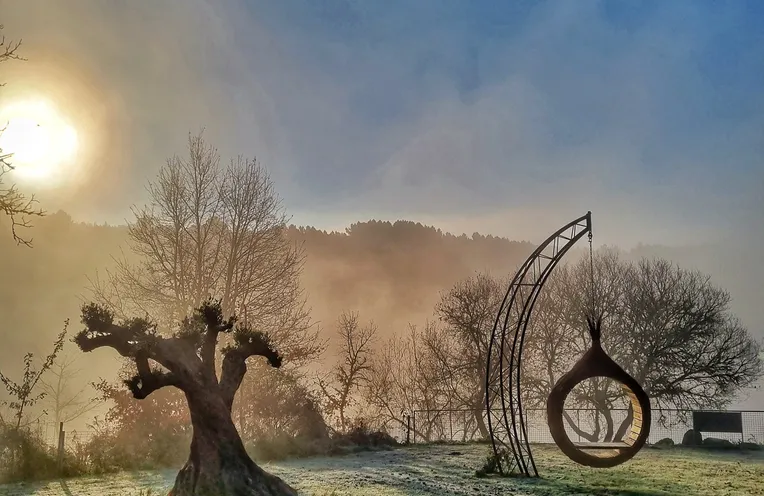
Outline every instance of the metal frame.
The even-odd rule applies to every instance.
[[[554,268],[564,255],[578,240],[591,231],[591,211],[565,225],[540,244],[537,248],[519,268],[508,288],[496,317],[489,344],[485,380],[485,397],[488,428],[499,473],[508,474],[517,471],[526,476],[539,477],[528,440],[525,417],[522,406],[521,369],[524,340],[536,301],[544,284]]]

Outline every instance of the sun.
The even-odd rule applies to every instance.
[[[14,103],[0,109],[0,149],[3,155],[10,154],[9,161],[14,168],[13,173],[17,178],[43,184],[53,185],[61,181],[65,176],[69,167],[76,159],[79,146],[79,138],[76,131],[50,102],[42,100],[28,100]]]

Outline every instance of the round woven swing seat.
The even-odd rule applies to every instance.
[[[591,347],[566,375],[561,377],[548,397],[547,408],[547,418],[552,437],[562,452],[575,462],[586,466],[598,468],[608,468],[616,466],[632,458],[644,445],[649,435],[651,419],[650,399],[638,382],[609,357],[602,348],[597,338]],[[630,428],[622,440],[613,442],[584,444],[572,442],[567,435],[564,425],[563,411],[566,398],[575,386],[593,377],[605,377],[620,383],[631,401],[633,416]]]

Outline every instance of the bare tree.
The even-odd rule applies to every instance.
[[[437,367],[422,342],[421,332],[414,326],[409,326],[408,332],[403,335],[395,335],[383,343],[380,351],[373,356],[369,378],[363,388],[364,399],[373,410],[373,419],[381,428],[400,427],[408,427],[406,415],[417,410],[435,410],[443,404],[438,385]],[[435,419],[431,418],[416,423],[412,428],[418,438],[426,440],[432,439],[436,424]],[[430,327],[429,322],[425,330]]]
[[[627,286],[623,269],[617,250],[605,248],[598,251],[595,256],[595,274],[594,301],[590,289],[590,267],[588,258],[573,266],[563,265],[558,267],[547,282],[536,303],[534,314],[525,341],[523,366],[524,384],[524,405],[544,410],[549,393],[556,382],[590,346],[590,339],[585,322],[584,314],[591,310],[592,300],[597,304],[596,312],[601,312],[608,328],[618,325],[623,326],[621,309],[624,303],[624,292]],[[569,395],[567,405],[585,409],[583,421],[593,426],[593,432],[587,432],[579,421],[580,414],[574,421],[567,410],[562,413],[572,430],[588,441],[596,441],[604,437],[609,440],[615,435],[614,422],[611,412],[615,409],[625,409],[629,406],[621,389],[609,379],[593,378],[577,386]],[[604,435],[602,431],[601,419],[606,423]]]
[[[354,394],[369,381],[369,375],[372,370],[371,358],[373,342],[377,332],[377,326],[371,321],[365,326],[360,326],[358,313],[353,312],[349,313],[345,312],[339,316],[337,326],[337,333],[341,341],[339,356],[342,361],[333,368],[331,381],[319,378],[318,385],[326,403],[325,411],[329,414],[338,416],[340,430],[345,431],[347,427],[347,412],[354,402]]]
[[[254,356],[264,357],[272,367],[281,367],[282,357],[271,343],[268,335],[245,326],[237,326],[234,316],[225,320],[221,303],[205,301],[192,316],[183,320],[179,329],[170,336],[164,337],[158,332],[156,324],[141,318],[127,319],[115,324],[115,313],[103,306],[91,303],[82,307],[82,321],[85,327],[74,339],[82,351],[89,352],[102,347],[111,347],[121,355],[134,361],[138,373],[125,382],[135,398],[143,399],[160,388],[171,386],[183,391],[189,407],[193,429],[190,457],[179,473],[172,491],[173,496],[220,494],[275,495],[297,495],[296,491],[277,477],[267,473],[254,463],[248,455],[232,420],[231,410],[235,395],[247,371],[247,358]],[[222,364],[218,378],[216,363],[216,351],[220,333],[233,333],[232,343],[221,350]]]
[[[485,375],[490,338],[497,312],[506,291],[506,281],[481,273],[459,282],[447,292],[443,293],[435,308],[435,312],[441,323],[445,334],[438,336],[431,333],[430,338],[438,338],[428,347],[441,365],[440,370],[449,380],[442,383],[450,385],[452,398],[458,402],[458,407],[466,408],[473,411],[474,419],[482,436],[487,439],[488,431],[484,421]]]
[[[728,404],[736,392],[749,385],[762,375],[761,346],[729,311],[730,296],[726,291],[713,285],[708,276],[696,271],[686,270],[661,259],[643,259],[636,263],[625,262],[615,250],[602,250],[595,254],[595,310],[603,315],[603,345],[610,356],[640,382],[656,408],[721,408]],[[591,304],[589,262],[587,258],[572,266],[562,266],[553,274],[545,291],[551,290],[538,303],[526,346],[525,375],[532,401],[543,401],[555,382],[588,347],[584,317]],[[618,426],[612,416],[611,410],[628,406],[619,385],[607,380],[592,380],[574,389],[568,401],[574,406],[593,405],[604,426],[594,418],[594,432],[587,433],[568,417],[569,424],[584,437],[591,440],[603,437],[608,441],[622,437],[631,421],[631,410]]]
[[[304,261],[304,252],[301,246],[290,243],[286,236],[287,218],[267,172],[257,160],[238,157],[222,170],[217,150],[205,142],[201,133],[195,136],[189,135],[187,159],[176,156],[168,160],[148,187],[150,205],[134,209],[135,219],[129,226],[130,247],[138,260],[133,264],[124,256],[105,278],[91,281],[96,300],[111,307],[121,317],[144,312],[166,325],[177,321],[210,296],[221,297],[224,315],[237,314],[244,322],[268,331],[284,356],[295,366],[317,357],[325,348],[312,321],[299,280]]]
[[[12,154],[6,153],[0,148],[0,212],[4,213],[10,220],[13,239],[19,244],[30,246],[32,240],[21,237],[19,229],[32,227],[28,217],[44,215],[44,211],[35,207],[36,201],[33,195],[28,197],[21,193],[15,185],[5,186],[3,177],[14,169],[11,163]],[[12,60],[25,60],[16,53],[21,45],[21,40],[15,42],[6,40],[5,36],[0,33],[0,63]],[[0,130],[0,136],[5,129],[4,125]],[[1,88],[6,83],[0,83]],[[4,26],[0,25],[0,32]]]
[[[718,409],[730,402],[739,389],[746,387],[762,375],[761,346],[729,311],[731,298],[728,292],[711,284],[710,277],[697,271],[684,270],[665,260],[655,259],[641,259],[629,272],[626,312],[625,318],[638,332],[637,336],[629,335],[624,328],[617,335],[617,345],[624,347],[624,361],[632,359],[635,377],[646,384],[645,390],[662,406],[681,408],[709,407]]]
[[[70,422],[93,410],[99,406],[99,401],[95,398],[86,396],[86,386],[76,390],[72,390],[72,382],[81,370],[74,368],[77,361],[76,357],[63,355],[55,359],[48,371],[49,379],[44,377],[40,380],[41,388],[46,395],[48,408],[52,414],[55,424]]]

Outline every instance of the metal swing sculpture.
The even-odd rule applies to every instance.
[[[601,468],[614,467],[632,458],[644,445],[649,435],[651,414],[649,398],[638,382],[609,357],[600,345],[601,320],[594,315],[594,283],[591,220],[591,211],[565,225],[543,242],[520,267],[510,284],[496,318],[489,346],[486,374],[486,403],[488,426],[498,471],[503,474],[518,472],[523,475],[537,477],[538,473],[527,434],[527,425],[522,403],[521,369],[524,341],[534,306],[544,284],[559,261],[576,242],[588,233],[589,244],[592,306],[587,319],[592,345],[567,374],[563,375],[553,388],[547,403],[547,419],[551,434],[556,444],[571,460],[586,466]],[[631,426],[623,440],[615,442],[582,444],[572,442],[565,431],[563,417],[565,399],[576,385],[592,377],[604,377],[619,382],[630,399],[633,414]]]

